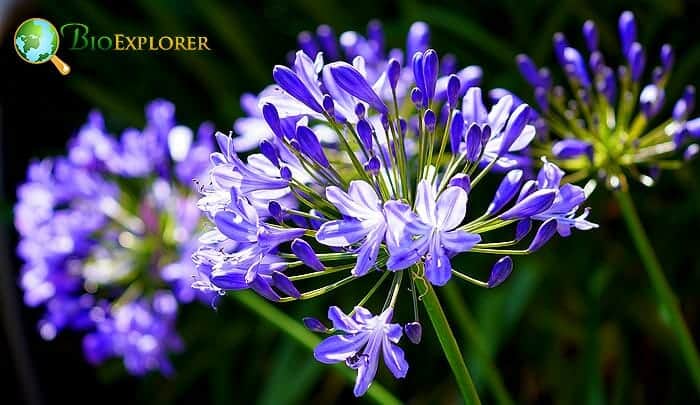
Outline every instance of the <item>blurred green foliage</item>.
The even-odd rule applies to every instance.
[[[531,54],[537,63],[552,65],[551,35],[560,30],[580,46],[580,25],[590,17],[600,26],[602,46],[610,54],[617,49],[616,28],[618,12],[628,8],[637,14],[641,42],[650,48],[650,61],[663,41],[675,45],[678,62],[667,94],[673,101],[686,83],[699,85],[700,45],[696,38],[698,6],[677,0],[604,1],[558,0],[466,2],[405,0],[380,3],[373,1],[308,0],[251,2],[142,0],[105,3],[40,1],[38,11],[58,24],[76,21],[87,23],[94,33],[164,34],[171,33],[208,35],[213,52],[148,54],[142,53],[58,52],[74,69],[64,83],[88,104],[102,109],[113,128],[141,125],[143,104],[158,96],[175,101],[179,119],[190,124],[209,119],[225,132],[242,113],[237,101],[243,92],[256,92],[271,81],[271,66],[285,62],[286,53],[296,46],[296,34],[327,22],[339,33],[346,30],[363,31],[370,18],[382,19],[390,46],[403,46],[405,33],[412,20],[426,20],[432,27],[432,44],[440,53],[454,52],[461,64],[479,64],[485,69],[485,88],[506,87],[526,96],[530,93],[514,68],[513,57],[522,51]],[[450,295],[466,304],[467,314],[447,308],[453,323],[470,316],[482,335],[480,346],[466,339],[464,325],[454,327],[485,404],[496,402],[487,385],[488,372],[483,359],[492,358],[515,402],[568,404],[691,403],[698,400],[655,303],[646,277],[612,198],[602,192],[590,200],[593,220],[601,224],[600,229],[553,242],[533,257],[518,258],[513,276],[493,292],[461,284]],[[313,360],[309,352],[234,301],[224,298],[216,311],[204,306],[189,306],[179,324],[189,349],[176,358],[177,376],[170,381],[154,375],[128,384],[139,387],[137,397],[145,403],[193,402],[222,404],[243,403],[278,404],[339,402],[353,400],[345,380]],[[698,162],[677,172],[664,174],[661,183],[652,190],[633,185],[633,195],[693,333],[700,337],[699,301],[700,263],[697,257],[700,197]],[[382,369],[378,380],[408,403],[457,403],[457,393],[433,332],[427,326],[421,346],[404,345],[411,368],[407,380],[395,381]],[[349,308],[364,294],[361,281],[355,293],[347,290],[312,302],[284,305],[283,309],[296,319],[308,314],[323,316],[329,301]],[[492,263],[482,256],[465,256],[456,266],[486,278]],[[104,384],[127,379],[117,362],[98,371]],[[488,196],[474,196],[473,208],[486,203]]]

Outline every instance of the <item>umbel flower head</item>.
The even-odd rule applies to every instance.
[[[628,10],[621,14],[618,24],[622,64],[615,69],[613,56],[602,54],[598,42],[598,31],[593,21],[586,21],[582,29],[588,56],[571,46],[562,33],[554,34],[554,52],[566,78],[568,88],[555,84],[547,67],[539,69],[527,55],[517,55],[517,64],[522,76],[534,89],[534,97],[541,111],[540,126],[547,128],[554,137],[541,149],[536,149],[570,172],[572,181],[596,176],[605,180],[606,185],[611,189],[626,188],[629,176],[649,186],[653,184],[661,169],[680,167],[683,159],[691,159],[700,149],[696,141],[700,135],[700,118],[691,119],[695,102],[695,88],[687,86],[682,97],[676,101],[670,116],[661,117],[666,100],[665,90],[670,78],[675,55],[670,45],[664,44],[659,51],[659,64],[648,73],[646,52],[637,39],[637,30],[634,15]]]
[[[191,288],[192,278],[196,270],[189,257],[198,245],[192,236],[198,232],[201,224],[199,211],[196,207],[197,195],[192,181],[206,173],[209,156],[213,149],[213,127],[204,123],[195,134],[188,127],[176,125],[174,104],[163,100],[155,100],[146,107],[146,125],[143,130],[127,129],[117,139],[107,132],[102,115],[96,111],[90,114],[87,122],[69,142],[67,155],[33,162],[28,169],[27,181],[17,189],[18,201],[15,207],[15,225],[21,237],[17,252],[24,262],[20,281],[26,305],[46,308],[39,326],[41,336],[50,341],[63,329],[85,331],[83,346],[88,360],[96,365],[111,357],[123,357],[127,372],[138,375],[155,369],[167,374],[173,371],[167,353],[181,349],[182,343],[175,329],[175,324],[179,303],[187,303],[199,298],[208,302],[213,298]]]
[[[487,109],[478,84],[481,70],[475,67],[456,70],[453,58],[442,58],[428,46],[429,31],[426,23],[413,23],[407,36],[407,51],[385,50],[380,24],[372,22],[366,38],[354,32],[341,34],[339,44],[328,27],[320,27],[317,37],[302,34],[302,49],[296,53],[291,67],[278,65],[272,70],[275,82],[255,98],[243,99],[252,111],[244,126],[236,124],[237,136],[215,135],[221,151],[211,155],[210,181],[199,204],[215,226],[201,237],[202,247],[194,256],[202,277],[193,286],[208,292],[250,289],[271,300],[282,302],[309,299],[343,287],[358,298],[358,305],[347,314],[337,307],[329,308],[332,330],[313,317],[304,321],[311,330],[334,334],[321,343],[314,354],[323,363],[345,362],[358,373],[354,394],[363,396],[376,374],[380,356],[397,379],[405,376],[409,367],[398,345],[404,330],[413,343],[420,342],[421,328],[417,312],[403,327],[392,319],[401,292],[409,286],[416,304],[416,281],[442,287],[455,277],[483,287],[493,288],[509,277],[513,264],[510,255],[528,254],[542,247],[556,232],[567,237],[573,228],[588,229],[596,226],[586,220],[587,212],[576,214],[586,197],[580,187],[560,184],[563,171],[546,161],[536,178],[528,179],[520,166],[527,161],[521,153],[535,136],[530,107],[505,94]],[[487,282],[452,268],[453,257],[465,253],[493,254],[499,257]],[[503,179],[485,213],[468,216],[468,200],[487,173],[496,166]],[[366,292],[352,290],[353,281],[363,277],[375,279],[374,287]],[[514,236],[506,241],[493,240],[492,231],[511,225]],[[380,290],[386,293],[384,304],[371,311],[367,305]],[[256,144],[259,149],[244,159],[237,153]],[[526,239],[534,227],[534,238]]]

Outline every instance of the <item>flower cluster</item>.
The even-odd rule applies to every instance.
[[[201,273],[194,287],[207,292],[250,289],[271,300],[282,302],[312,298],[347,285],[361,277],[373,277],[377,281],[348,315],[337,307],[329,308],[330,329],[314,318],[304,319],[309,329],[332,334],[315,349],[315,358],[324,363],[344,362],[358,372],[354,393],[363,396],[376,374],[380,355],[396,378],[405,377],[408,367],[402,350],[397,345],[404,332],[413,343],[420,342],[421,326],[417,315],[403,326],[391,322],[400,293],[407,284],[417,305],[415,282],[444,286],[453,276],[486,288],[496,287],[508,277],[514,265],[510,256],[528,254],[539,249],[556,233],[567,237],[573,228],[585,230],[597,227],[577,210],[587,197],[580,187],[561,183],[563,172],[547,160],[534,179],[520,168],[527,159],[523,152],[535,135],[531,108],[505,93],[487,109],[478,84],[482,71],[475,66],[457,70],[453,57],[442,58],[428,46],[429,30],[425,23],[414,23],[409,30],[406,52],[394,49],[386,52],[380,24],[372,22],[366,36],[346,31],[337,40],[327,26],[320,27],[315,35],[303,32],[292,66],[276,66],[273,71],[274,83],[257,96],[246,96],[242,102],[251,115],[235,123],[236,136],[216,135],[220,151],[211,155],[210,182],[203,187],[199,206],[214,226],[200,237],[202,246],[193,257]],[[486,212],[468,220],[467,202],[486,174],[497,166],[503,177]],[[452,268],[455,256],[466,252],[499,255],[487,282]],[[392,278],[384,304],[375,316],[365,306],[388,278]],[[492,230],[512,226],[513,239],[494,242]],[[334,281],[313,289],[300,285],[329,279]],[[238,153],[257,146],[258,150],[243,159]],[[535,236],[525,242],[532,228]]]
[[[174,104],[157,99],[146,107],[147,124],[143,130],[126,129],[118,139],[107,133],[102,115],[96,112],[90,114],[87,122],[70,141],[68,155],[35,162],[30,165],[26,183],[18,187],[18,201],[15,207],[15,224],[21,238],[17,253],[24,261],[20,282],[27,306],[44,306],[45,312],[39,326],[40,334],[49,341],[65,328],[86,332],[83,342],[86,357],[94,364],[112,357],[123,357],[128,372],[139,375],[152,370],[171,373],[168,352],[179,350],[182,344],[175,330],[178,302],[187,303],[198,298],[209,301],[213,298],[190,287],[196,270],[189,257],[197,249],[197,240],[191,237],[201,229],[200,211],[196,208],[197,195],[192,180],[205,176],[214,144],[212,125],[202,124],[196,136],[188,127],[176,125]]]
[[[665,91],[674,61],[674,53],[670,45],[664,44],[660,50],[660,65],[652,69],[649,83],[643,86],[647,59],[644,48],[637,40],[637,30],[634,15],[629,11],[624,11],[619,19],[620,50],[624,63],[615,70],[599,48],[598,31],[594,22],[589,20],[583,26],[583,36],[589,54],[587,60],[580,51],[570,45],[562,33],[556,33],[553,39],[555,55],[563,70],[569,86],[569,92],[562,86],[554,85],[548,68],[539,69],[527,55],[517,55],[517,64],[522,76],[534,89],[534,97],[542,113],[540,123],[558,138],[538,152],[545,154],[572,174],[571,181],[598,175],[610,189],[626,188],[630,176],[647,185],[653,185],[660,169],[679,167],[682,163],[677,156],[682,149],[686,161],[697,154],[700,149],[696,141],[700,136],[700,118],[689,119],[694,107],[695,88],[689,85],[673,108],[671,116],[662,120],[658,118],[663,109],[666,98]]]

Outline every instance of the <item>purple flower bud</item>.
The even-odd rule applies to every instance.
[[[324,52],[324,58],[331,61],[339,59],[339,55],[337,45],[337,41],[334,33],[331,27],[327,25],[321,25],[317,28],[316,33],[321,50]]]
[[[402,134],[405,134],[407,130],[407,123],[405,119],[401,118],[400,120],[399,118],[399,124],[400,130]]]
[[[422,92],[418,87],[414,87],[416,88],[413,88],[410,95],[412,103],[417,107],[415,108],[422,108],[423,106],[423,97]]]
[[[586,42],[587,47],[590,52],[593,52],[597,50],[599,37],[598,36],[598,31],[594,22],[588,19],[584,24],[582,29],[584,38]]]
[[[693,159],[697,156],[700,151],[700,145],[696,144],[690,144],[686,149],[683,154],[684,160],[689,161]]]
[[[275,106],[270,103],[265,103],[262,108],[263,117],[270,128],[275,135],[281,139],[284,135],[281,125],[279,115]]]
[[[301,320],[306,328],[312,332],[328,333],[329,328],[316,318],[306,317]]]
[[[665,93],[663,89],[653,84],[651,84],[644,87],[640,95],[640,103],[642,111],[647,118],[652,118],[659,113],[664,104],[665,98]]]
[[[430,31],[427,23],[418,21],[420,22],[414,22],[409,29],[406,47],[407,57],[410,57],[418,52],[424,52],[428,47],[430,39]]]
[[[313,332],[326,333],[329,331],[329,328],[324,325],[321,321],[315,318],[311,317],[304,317],[302,320],[306,328]]]
[[[305,54],[311,58],[315,58],[319,50],[317,45],[311,33],[307,31],[303,31],[298,34],[297,38],[298,44],[300,49],[304,51]]]
[[[592,162],[593,158],[593,146],[588,142],[576,139],[567,139],[556,142],[552,147],[552,152],[555,157],[559,159],[570,159],[586,155]]]
[[[438,124],[446,126],[447,124],[448,119],[450,116],[450,109],[446,102],[440,107],[440,111],[438,115]]]
[[[619,34],[621,43],[622,53],[623,55],[627,55],[632,45],[636,40],[637,36],[636,31],[636,25],[634,15],[631,11],[624,11],[620,16],[618,24]]]
[[[296,137],[300,146],[300,151],[318,164],[326,168],[330,167],[330,164],[316,135],[311,129],[305,126],[297,126]]]
[[[439,71],[439,59],[435,50],[429,49],[424,53],[423,60],[423,77],[425,88],[424,90],[429,104],[434,97],[435,93],[435,87]]]
[[[452,108],[456,108],[457,104],[457,99],[458,99],[461,87],[461,83],[459,77],[453,74],[451,74],[448,79],[447,88],[447,97],[448,105]]]
[[[562,33],[558,32],[553,35],[553,42],[555,54],[560,65],[564,66],[566,63],[566,58],[564,57],[564,53],[565,49],[569,47],[568,42],[565,37]]]
[[[516,56],[516,63],[519,70],[524,79],[533,87],[538,87],[542,86],[542,82],[538,72],[537,67],[530,57],[524,54],[520,54]]]
[[[522,219],[534,216],[548,209],[552,204],[557,194],[557,190],[553,189],[545,189],[543,190],[539,190],[532,193],[517,203],[511,208],[498,217],[504,220],[517,219]]]
[[[518,169],[519,170],[512,170],[508,172],[501,182],[495,194],[494,198],[487,208],[486,214],[490,215],[500,211],[508,203],[513,199],[520,188],[523,178],[523,171]]]
[[[634,82],[639,81],[643,73],[645,65],[645,55],[644,51],[642,47],[638,42],[635,42],[630,45],[629,50],[627,54],[627,58],[630,68],[631,77]]]
[[[333,116],[335,115],[335,110],[334,101],[330,95],[326,94],[323,98],[322,103],[324,109],[327,113],[328,115]]]
[[[552,84],[552,80],[551,73],[549,69],[545,67],[539,69],[538,73],[540,77],[542,83],[542,87],[543,87],[548,90],[551,89]]]
[[[276,149],[268,140],[262,140],[259,146],[260,151],[271,163],[277,167],[279,167],[279,163],[278,154]]]
[[[280,170],[280,177],[284,179],[285,180],[290,181],[292,178],[292,173],[289,167],[285,166],[283,166]]]
[[[301,294],[288,277],[282,273],[275,270],[272,274],[272,279],[274,287],[286,294],[297,299],[301,297]]]
[[[284,213],[282,206],[276,201],[273,200],[268,203],[268,211],[273,218],[279,222],[282,222]]]
[[[312,95],[310,91],[299,78],[293,70],[285,66],[278,65],[273,68],[273,77],[275,81],[279,86],[293,97],[309,107],[314,111],[323,114],[323,109],[316,99]]]
[[[425,84],[423,68],[423,57],[424,57],[423,53],[415,53],[412,58],[412,68],[416,85],[421,91],[425,101],[426,96],[425,92]],[[426,106],[426,103],[422,103]]]
[[[488,288],[494,288],[502,283],[508,278],[511,273],[513,268],[513,264],[512,260],[509,256],[505,256],[498,260],[494,265],[491,272],[488,282]]]
[[[450,75],[455,73],[457,69],[457,61],[455,56],[451,54],[446,54],[441,58],[440,75],[445,76]]]
[[[270,282],[257,274],[253,273],[251,280],[246,280],[246,282],[250,288],[265,298],[271,301],[275,302],[280,300],[280,296],[274,291]],[[283,288],[278,287],[281,291],[284,287],[288,287],[288,284],[283,284]],[[222,283],[214,283],[222,288],[227,288],[220,285]],[[276,281],[273,276],[272,283],[273,285]],[[277,280],[283,283],[284,283],[284,280]]]
[[[660,50],[660,57],[662,66],[665,73],[668,73],[672,67],[675,59],[673,48],[668,44],[664,44]]]
[[[628,70],[627,66],[618,66],[617,72],[617,76],[620,81],[627,79],[627,78],[629,74],[629,68]]]
[[[483,149],[491,138],[491,128],[488,124],[484,124],[481,128],[481,148]]]
[[[518,241],[522,240],[530,231],[532,226],[532,220],[529,219],[519,220],[516,226],[515,240]]]
[[[660,83],[664,76],[664,72],[662,68],[660,66],[656,66],[652,71],[652,83],[657,85],[660,84]]]
[[[556,218],[549,218],[539,227],[536,234],[528,248],[528,252],[534,252],[538,250],[545,244],[550,240],[555,233],[557,229],[557,223]]]
[[[360,119],[364,119],[366,113],[366,109],[365,104],[361,103],[357,103],[355,106],[355,113],[357,118]]]
[[[422,325],[418,322],[410,322],[405,325],[404,329],[407,337],[411,343],[415,344],[419,344],[422,338]]]
[[[685,120],[694,108],[695,90],[694,86],[690,85],[685,88],[682,98],[677,101],[674,107],[673,112],[673,119],[676,121],[681,121]]]
[[[541,87],[537,87],[535,90],[535,99],[537,103],[542,111],[543,112],[547,112],[549,111],[549,107],[548,92],[545,88]]]
[[[499,151],[499,156],[501,156],[508,151],[515,141],[520,137],[528,122],[531,108],[526,104],[522,104],[515,109],[515,111],[511,114],[505,129],[502,142]]]
[[[466,139],[466,161],[473,162],[478,160],[481,154],[483,146],[485,142],[483,141],[485,129],[491,127],[485,126],[484,130],[476,123],[472,123],[467,130]],[[490,135],[490,129],[489,132]]]
[[[308,242],[307,242],[302,239],[294,239],[291,244],[291,250],[297,257],[300,260],[307,266],[312,269],[316,271],[321,271],[325,270],[325,267],[318,258],[316,254]]]
[[[680,97],[675,104],[673,109],[672,116],[674,121],[682,121],[686,119],[688,114],[687,107],[687,103],[684,97]]]
[[[600,51],[595,51],[590,54],[589,60],[589,66],[592,71],[596,74],[601,74],[605,66],[604,61],[604,57]]]
[[[372,45],[373,49],[378,57],[382,59],[385,45],[384,34],[383,28],[381,22],[377,20],[372,20],[368,23],[367,32],[367,36]]]
[[[604,95],[609,104],[615,104],[616,90],[617,92],[616,83],[616,79],[614,71],[608,67],[603,68],[603,80],[597,82],[597,90]]]
[[[453,155],[457,155],[459,152],[459,148],[461,143],[464,138],[464,121],[459,110],[454,110],[452,116],[452,121],[450,131],[450,141],[451,151]]]
[[[349,64],[344,62],[334,62],[328,65],[331,73],[337,84],[340,87],[350,94],[367,103],[380,113],[387,113],[388,110],[386,106],[359,71]]]
[[[361,141],[366,151],[371,151],[373,144],[373,129],[369,123],[366,120],[362,119],[357,123],[357,131]]]
[[[370,173],[374,175],[376,175],[379,171],[381,167],[379,158],[376,156],[372,156],[367,162],[364,167],[365,170]]]
[[[366,45],[366,40],[356,32],[352,31],[346,31],[340,35],[339,40],[340,45],[345,53],[346,60],[351,60],[360,54],[361,50],[360,47]]]
[[[401,73],[401,66],[397,59],[391,59],[387,66],[387,77],[389,81],[390,85],[392,89],[396,89]]]
[[[686,122],[686,130],[688,134],[694,137],[700,137],[700,117],[692,119]]]
[[[437,122],[436,116],[432,109],[426,109],[425,113],[423,118],[425,127],[428,132],[432,132],[435,130],[436,124],[436,120]]]
[[[460,173],[451,178],[449,182],[449,186],[460,187],[468,193],[471,191],[471,181],[469,175]]]
[[[580,83],[580,85],[586,88],[590,87],[591,82],[588,74],[584,60],[579,51],[571,47],[564,48],[564,57],[566,64],[567,72],[572,75],[573,78]]]

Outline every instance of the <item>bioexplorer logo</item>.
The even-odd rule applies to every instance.
[[[138,35],[128,35],[124,33],[118,33],[107,35],[91,35],[88,25],[74,22],[63,24],[58,31],[53,24],[44,18],[31,18],[21,23],[14,36],[16,50],[21,59],[28,63],[39,64],[51,61],[61,74],[66,75],[70,73],[70,67],[56,56],[61,38],[71,51],[135,51],[139,52],[170,51],[211,51],[207,36],[191,36],[169,35],[158,36]]]
[[[14,41],[17,54],[26,62],[34,64],[42,64],[50,60],[62,75],[68,75],[71,69],[66,63],[56,56],[60,42],[59,35],[54,25],[47,20],[40,18],[30,18],[22,23],[15,32]]]

